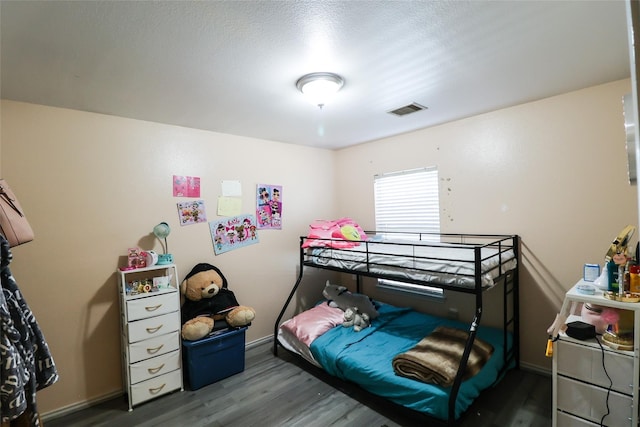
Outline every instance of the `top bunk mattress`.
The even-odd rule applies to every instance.
[[[458,244],[381,240],[373,240],[351,243],[350,247],[334,247],[335,238],[325,246],[318,245],[318,239],[310,243],[303,238],[303,248],[306,246],[304,260],[307,265],[364,273],[385,278],[472,289],[476,287],[476,261],[480,266],[481,288],[489,288],[494,286],[496,277],[516,268],[517,262],[510,238],[487,244]]]

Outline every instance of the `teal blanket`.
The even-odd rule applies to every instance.
[[[336,377],[356,383],[371,393],[384,397],[398,404],[443,420],[448,418],[448,401],[451,388],[422,382],[396,375],[391,362],[395,356],[412,348],[438,326],[448,326],[468,331],[469,325],[460,322],[428,315],[405,308],[394,307],[386,304],[379,304],[379,317],[373,321],[371,326],[359,332],[339,326],[330,330],[311,343],[311,353],[325,370]],[[457,419],[467,409],[482,390],[491,386],[496,380],[502,367],[504,350],[502,330],[486,327],[479,327],[477,337],[491,344],[494,349],[493,355],[476,375],[463,382],[458,394],[455,413]]]

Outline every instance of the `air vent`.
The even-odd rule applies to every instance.
[[[425,110],[429,107],[426,107],[417,103],[412,103],[410,104],[402,107],[389,111],[390,114],[393,114],[397,116],[403,116],[417,112],[423,110]]]

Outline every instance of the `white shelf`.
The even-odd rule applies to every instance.
[[[124,296],[125,300],[132,300],[136,299],[156,296],[165,294],[178,292],[178,290],[174,288],[169,288],[171,289],[160,289],[156,291],[150,292],[141,293],[133,294],[125,294]]]
[[[143,272],[154,272],[158,270],[165,269],[172,269],[176,267],[175,264],[171,264],[157,265],[157,264],[152,266],[132,269],[123,270],[119,269],[118,272],[126,274],[131,274]]]
[[[559,335],[560,339],[571,342],[577,344],[588,346],[600,349],[600,345],[595,339],[581,340],[570,337],[563,332],[560,332]],[[622,354],[629,356],[634,356],[634,351],[621,350],[613,348],[608,346],[601,337],[598,337],[605,351],[609,351]],[[567,319],[566,324],[575,321],[582,321],[581,316],[575,315],[570,315]]]
[[[581,293],[577,290],[579,285],[589,285],[594,286],[592,282],[588,282],[583,280],[580,280],[566,293],[565,298],[577,302],[587,302],[599,305],[628,310],[640,310],[640,303],[623,302],[609,299],[604,297],[604,291],[596,287],[596,291],[594,295],[590,295]]]

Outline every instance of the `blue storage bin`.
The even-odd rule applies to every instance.
[[[245,364],[245,335],[246,327],[221,333],[196,341],[183,341],[183,365],[186,379],[190,389],[195,390],[243,371]]]

